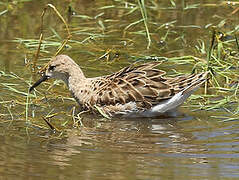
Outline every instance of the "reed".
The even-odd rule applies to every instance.
[[[138,3],[142,17],[142,21],[143,20],[146,32],[146,36],[148,41],[147,49],[149,49],[151,45],[151,39],[149,30],[148,25],[148,18],[146,9],[144,0],[137,0],[138,2]]]

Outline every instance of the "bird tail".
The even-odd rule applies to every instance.
[[[182,91],[182,94],[188,94],[190,95],[196,90],[208,79],[207,76],[209,72],[207,72],[209,71],[198,74],[193,78],[196,80],[192,81],[192,83]]]

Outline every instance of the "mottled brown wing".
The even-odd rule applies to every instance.
[[[207,80],[207,76],[208,72],[203,72],[199,74],[184,75],[173,78],[167,78],[167,84],[169,84],[172,88],[173,86],[174,93],[171,94],[176,94],[177,92],[181,92],[186,93],[190,91],[192,91],[196,89],[203,83]]]
[[[158,103],[160,100],[165,99],[171,97],[170,85],[167,84],[167,79],[162,77],[166,72],[153,68],[162,62],[153,62],[151,63],[143,64],[135,67],[131,66],[124,68],[118,72],[111,75],[106,76],[99,79],[94,80],[93,85],[95,89],[94,97],[92,97],[92,101],[98,101],[95,103],[102,105],[111,105],[119,103],[124,104],[131,101],[136,102],[141,102],[146,108],[150,108],[154,104]]]
[[[91,104],[109,105],[113,105],[118,103],[123,104],[133,101],[134,102],[138,102],[142,108],[149,108],[159,103],[160,101],[165,100],[170,98],[177,93],[191,86],[193,87],[196,83],[199,75],[180,76],[175,78],[169,78],[163,77],[166,73],[154,67],[162,63],[160,62],[152,62],[136,66],[131,66],[124,68],[118,72],[107,76],[96,79],[92,82],[93,86],[94,96],[91,97]]]

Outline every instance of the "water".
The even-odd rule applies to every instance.
[[[28,100],[35,105],[30,106],[27,113],[25,104],[27,97],[20,92],[27,92],[30,81],[39,78],[31,73],[30,68],[25,66],[24,59],[29,60],[35,52],[35,49],[27,48],[22,44],[11,42],[16,38],[30,39],[39,37],[40,17],[45,4],[49,1],[32,1],[9,5],[9,13],[0,16],[0,71],[2,71],[0,79],[0,119],[0,179],[102,179],[216,179],[239,179],[239,158],[238,121],[225,122],[209,117],[222,112],[193,111],[189,108],[181,108],[179,116],[174,118],[148,119],[128,119],[114,118],[109,120],[93,115],[86,115],[80,120],[84,126],[77,128],[73,125],[71,109],[77,104],[71,100],[66,88],[59,82],[52,88],[46,91],[52,81],[38,87],[37,97],[33,96]],[[122,28],[140,18],[139,12],[128,16],[123,15],[128,11],[122,7],[135,8],[129,3],[121,3],[114,1],[80,1],[71,3],[78,15],[86,15],[90,17],[100,16],[100,18],[90,19],[73,18],[68,21],[72,29],[79,28],[79,33],[72,36],[74,40],[82,41],[89,36],[81,31],[109,35],[109,37],[97,38],[92,42],[78,45],[71,42],[72,48],[63,51],[83,66],[83,71],[89,76],[103,75],[112,72],[133,62],[132,56],[154,55],[170,57],[188,55],[195,55],[195,47],[198,39],[209,40],[209,29],[204,27],[211,23],[216,25],[225,18],[236,7],[226,6],[206,6],[204,1],[196,1],[202,5],[194,9],[181,10],[182,4],[178,2],[176,10],[166,8],[171,6],[168,1],[158,3],[158,9],[150,11],[148,15],[153,22],[163,23],[175,21],[175,26],[167,38],[165,47],[157,44],[166,33],[168,28],[153,31],[153,48],[146,51],[147,41],[145,36],[134,33],[143,30],[143,25],[134,26],[123,36]],[[49,28],[55,28],[60,36],[64,39],[64,27],[54,14],[48,12],[44,20],[45,37],[51,37],[54,33]],[[104,54],[106,49],[113,49],[120,52],[118,61],[111,63],[95,60]],[[52,132],[41,117],[56,113],[50,122],[64,133]],[[68,1],[53,1],[53,3],[66,18]],[[43,64],[48,61],[42,57],[51,57],[56,51],[55,47],[44,49],[48,52],[42,52],[39,64]],[[184,71],[191,69],[193,65],[178,67],[171,65],[168,69],[173,68]],[[238,17],[230,15],[231,21],[224,29],[230,29]],[[101,7],[111,5],[117,6],[117,9],[105,9]],[[3,5],[0,5],[0,12],[7,8]],[[212,5],[219,1],[210,1]],[[168,64],[165,64],[163,68],[167,69]],[[8,87],[16,88],[17,92]],[[12,71],[13,77],[9,76]],[[151,24],[150,28],[156,26]]]

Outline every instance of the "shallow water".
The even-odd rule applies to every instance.
[[[109,120],[93,115],[84,115],[80,122],[84,125],[77,128],[73,125],[72,110],[77,106],[62,83],[58,82],[51,88],[52,81],[42,84],[28,100],[26,95],[29,85],[40,77],[31,73],[31,69],[25,65],[25,61],[31,60],[36,47],[28,47],[18,42],[13,42],[16,38],[29,39],[37,39],[40,31],[40,16],[45,4],[52,2],[66,18],[67,16],[68,1],[30,1],[16,4],[9,4],[9,11],[0,16],[0,109],[0,150],[0,179],[49,179],[53,178],[62,179],[219,179],[239,179],[239,148],[238,131],[239,125],[238,121],[224,122],[210,116],[223,113],[221,112],[194,111],[193,107],[181,108],[178,116],[173,118],[147,119],[128,119],[116,118]],[[76,12],[76,17],[69,17],[68,22],[72,31],[80,31],[73,34],[72,40],[84,42],[82,43],[69,42],[70,48],[66,48],[64,53],[69,55],[83,67],[83,71],[89,76],[103,75],[117,70],[135,61],[134,57],[153,55],[171,57],[177,56],[196,55],[195,48],[199,38],[209,42],[210,34],[208,26],[218,24],[225,18],[229,19],[223,29],[228,30],[234,26],[238,16],[229,14],[238,6],[219,5],[218,1],[196,1],[200,6],[183,10],[181,3],[176,4],[177,8],[173,9],[171,4],[167,1],[156,3],[154,10],[149,11],[148,15],[151,21],[159,23],[148,26],[153,33],[152,40],[152,46],[148,51],[146,37],[138,32],[145,30],[143,25],[136,25],[129,28],[125,35],[122,29],[140,18],[139,11],[132,14],[124,15],[135,7],[129,3],[113,1],[100,1],[78,0],[71,3]],[[65,37],[64,26],[53,13],[47,12],[44,22],[45,32],[45,38],[54,41],[58,37],[50,38],[54,35],[53,28],[63,40]],[[189,72],[192,68],[193,64],[179,66],[165,62],[162,68],[173,74],[172,68],[182,72]],[[56,51],[56,47],[46,47],[41,52],[38,65],[44,64]],[[108,49],[112,49],[117,52],[117,61],[96,60]],[[41,117],[56,113],[50,122],[64,133],[52,132]],[[170,33],[163,44],[159,43],[170,28]],[[157,29],[162,24],[174,21],[173,26],[168,23],[165,28]],[[31,102],[27,112],[25,104],[27,101]],[[0,13],[7,8],[0,4]],[[82,18],[78,15],[86,15],[93,18]],[[113,5],[117,8],[108,8]],[[91,36],[90,41],[85,39]],[[205,58],[206,54],[200,57]]]

